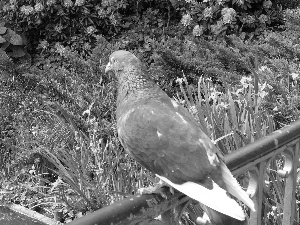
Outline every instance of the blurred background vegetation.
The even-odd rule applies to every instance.
[[[299,117],[300,100],[299,96],[300,24],[300,2],[296,0],[130,0],[0,0],[0,193],[0,202],[15,202],[52,217],[62,210],[59,220],[67,222],[88,212],[105,206],[135,192],[139,188],[151,184],[154,180],[153,175],[139,166],[136,162],[125,154],[117,138],[115,119],[115,106],[116,90],[114,78],[103,73],[110,53],[118,49],[126,49],[137,55],[146,65],[154,80],[171,96],[190,110],[212,140],[217,140],[218,147],[226,154],[254,141],[290,123]],[[280,224],[280,205],[275,197],[273,203],[264,207],[265,224]],[[270,191],[270,196],[276,196]]]

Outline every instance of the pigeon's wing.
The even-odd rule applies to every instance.
[[[171,99],[154,99],[144,102],[140,102],[123,111],[118,118],[118,133],[121,142],[130,155],[131,155],[141,164],[156,174],[163,176],[175,183],[182,183],[186,181],[198,182],[204,182],[207,177],[212,171],[216,170],[219,165],[219,158],[216,152],[216,148],[206,134],[202,131],[197,123],[188,112],[181,106]]]

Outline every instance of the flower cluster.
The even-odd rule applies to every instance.
[[[46,6],[51,6],[55,4],[56,4],[56,0],[48,0],[46,4],[48,5]]]
[[[186,3],[194,3],[196,1],[194,0],[185,0]]]
[[[76,0],[75,5],[76,6],[81,6],[85,4],[85,0]]]
[[[84,43],[83,48],[85,50],[90,50],[91,49],[91,45],[88,43]]]
[[[235,20],[236,12],[233,8],[223,8],[221,12],[222,16],[223,23],[226,24],[230,24],[233,20],[234,18]]]
[[[72,0],[64,0],[64,6],[68,8],[72,7],[73,5],[73,4]]]
[[[253,24],[255,21],[255,17],[250,15],[246,15],[248,16],[241,18],[241,21],[246,24]]]
[[[225,2],[225,0],[217,0],[217,4],[219,5],[223,5]]]
[[[110,14],[112,15],[109,17],[111,23],[115,26],[117,23],[117,22],[116,18],[114,14]]]
[[[45,40],[42,41],[41,40],[38,46],[39,48],[46,49],[49,47],[49,43]]]
[[[223,26],[224,25],[222,20],[218,21],[217,22],[215,25],[211,25],[211,29],[212,33],[216,34],[220,31]]]
[[[290,74],[293,80],[298,80],[299,78],[299,74],[294,72]]]
[[[261,24],[262,23],[266,23],[269,19],[267,15],[261,14],[259,18],[258,18]]]
[[[59,33],[61,33],[61,32],[63,28],[60,24],[57,24],[54,28],[55,31]]]
[[[196,36],[201,36],[203,34],[204,28],[203,26],[196,25],[193,30],[193,35]]]
[[[20,9],[20,10],[23,14],[28,15],[32,14],[34,12],[34,8],[32,6],[28,5],[27,6],[23,5]]]
[[[42,11],[44,8],[43,4],[39,3],[36,3],[34,7],[35,11],[38,12]]]
[[[106,15],[106,13],[104,9],[103,8],[99,8],[98,12],[97,12],[99,17],[102,18],[104,18]]]
[[[254,88],[253,81],[254,80],[250,77],[242,77],[240,81],[242,86],[241,88],[237,89],[236,94],[237,96],[241,96],[241,95],[249,90],[249,88],[252,89]],[[273,89],[273,87],[265,82],[263,84],[259,83],[258,84],[258,94],[257,92],[258,100],[257,98],[258,102],[256,103],[260,104],[262,103],[262,102],[268,94],[268,91],[272,89]],[[263,70],[267,70],[269,69],[268,67],[264,67]]]
[[[272,7],[272,3],[271,0],[267,0],[263,2],[263,7],[267,9],[271,8]]]
[[[89,28],[88,26],[86,30],[87,34],[93,34],[95,32],[95,28],[93,26],[89,26]]]
[[[181,23],[185,26],[186,26],[190,25],[191,21],[192,21],[192,19],[190,15],[191,14],[186,14],[185,16],[184,14],[181,20]]]
[[[65,54],[66,50],[64,46],[63,47],[60,43],[56,43],[55,46],[56,52],[60,54],[61,56]]]
[[[204,9],[203,13],[203,17],[206,18],[212,18],[213,14],[212,7],[208,7]]]

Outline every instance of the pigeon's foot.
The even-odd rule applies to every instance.
[[[140,194],[160,194],[163,198],[167,199],[167,195],[170,191],[172,195],[173,193],[174,195],[174,191],[173,187],[169,186],[168,184],[161,180],[161,181],[154,186],[151,186],[146,188],[142,188],[138,189],[137,193]],[[167,187],[169,188],[164,188]]]

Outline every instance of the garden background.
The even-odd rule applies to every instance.
[[[300,3],[295,0],[122,0],[1,0],[0,8],[0,203],[14,202],[53,218],[56,211],[62,211],[61,222],[67,222],[135,193],[138,188],[147,186],[154,181],[153,175],[141,167],[123,151],[117,137],[115,115],[116,87],[114,78],[103,72],[110,54],[117,49],[125,49],[131,51],[144,62],[150,74],[160,87],[189,110],[224,154],[234,151],[294,121],[299,117],[300,101],[299,95],[300,51]],[[264,201],[265,224],[280,224],[282,208],[271,187],[268,191],[271,201]],[[193,224],[193,222],[183,218],[183,224]]]

